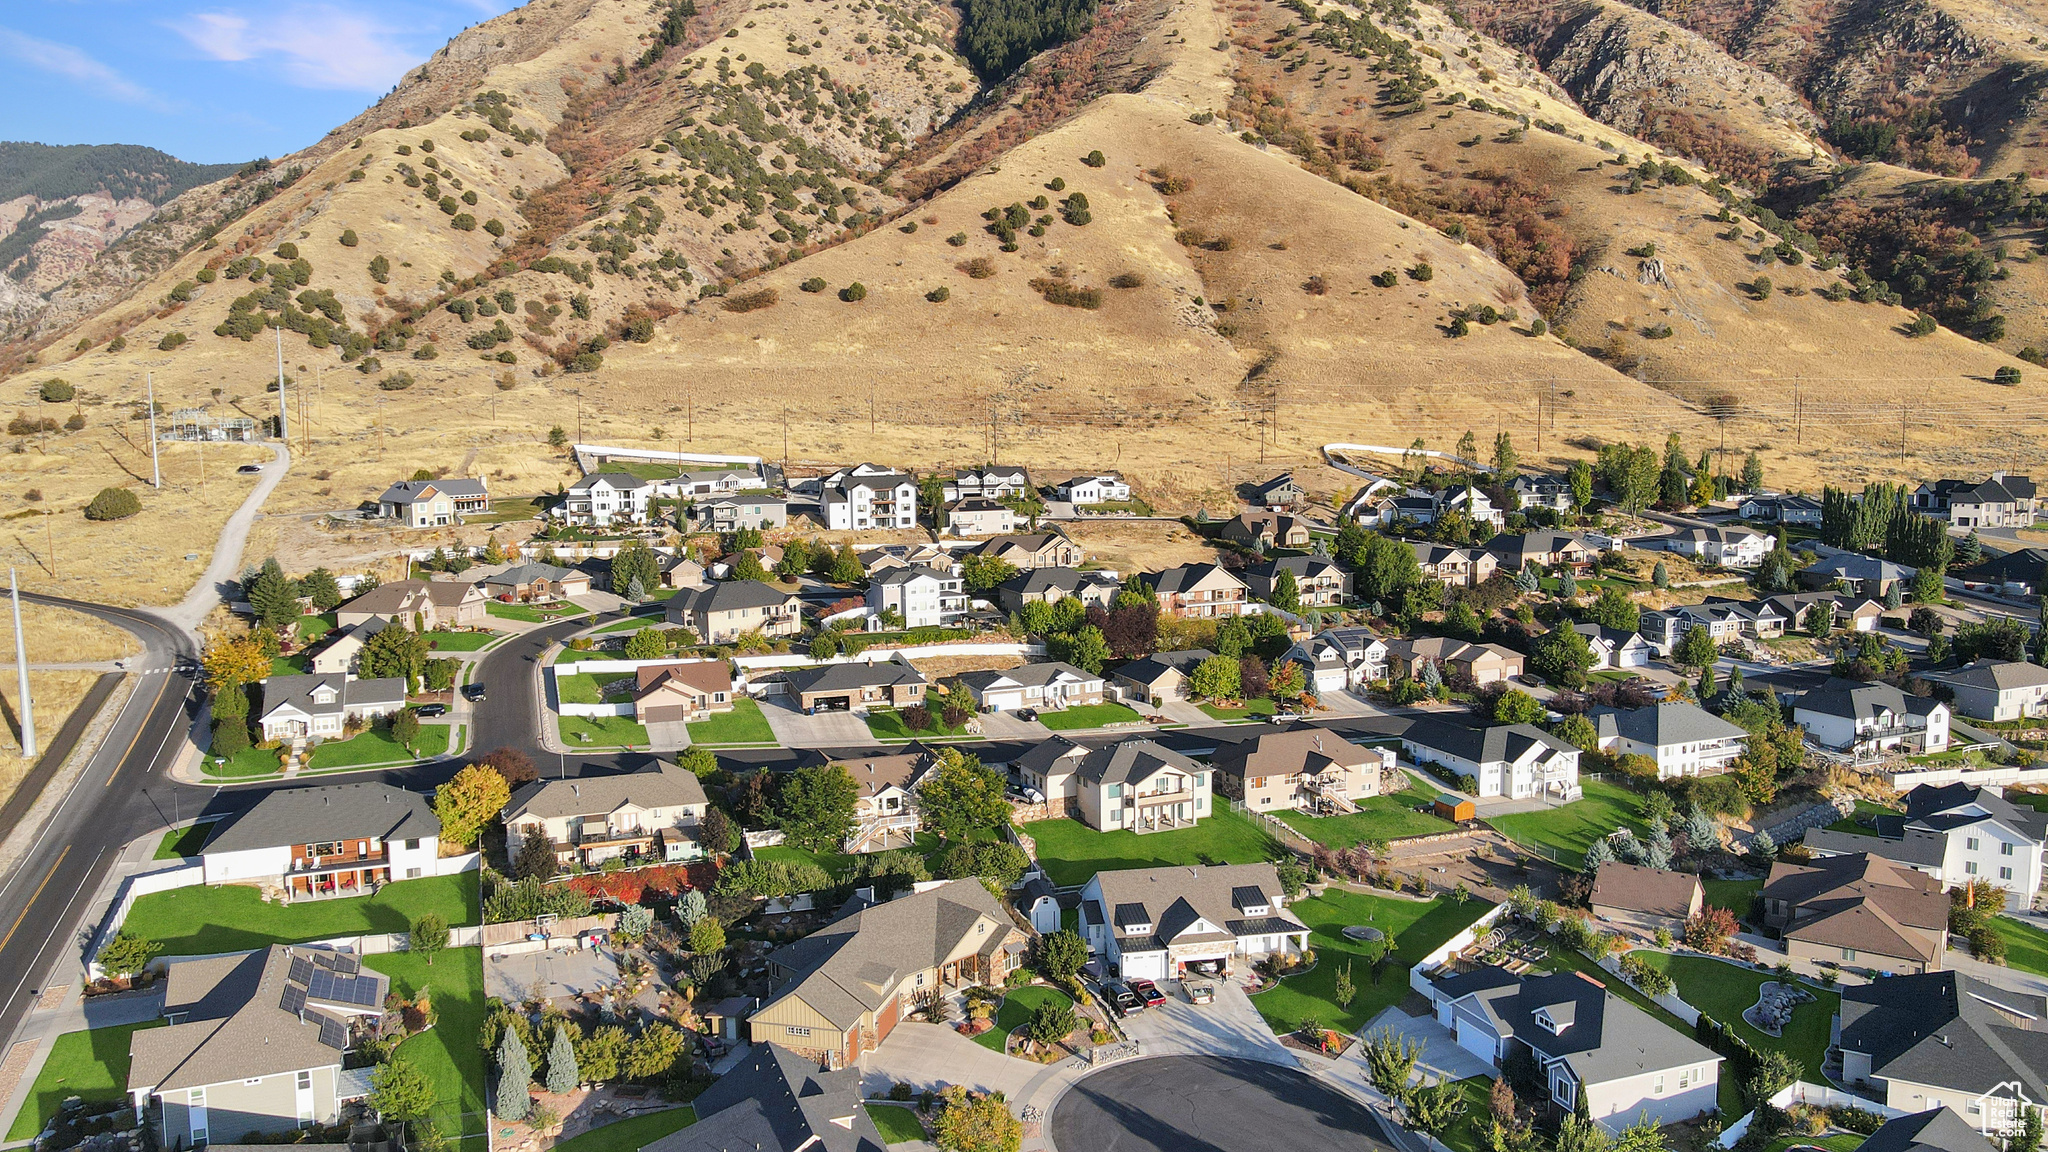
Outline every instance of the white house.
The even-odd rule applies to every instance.
[[[982,498],[993,500],[1014,499],[1036,494],[1027,469],[1020,467],[990,465],[982,468],[958,470],[952,478],[945,481],[942,488],[943,499],[949,503],[965,499]]]
[[[1067,663],[1054,661],[1006,669],[971,672],[960,676],[957,681],[968,688],[979,708],[985,711],[1013,711],[1023,708],[1054,710],[1072,706],[1102,703],[1104,695],[1104,680],[1100,674],[1091,673]]]
[[[1982,879],[2012,893],[2014,907],[2031,907],[2043,884],[2043,848],[2048,845],[2048,816],[2005,799],[2000,791],[1959,782],[1946,785],[1919,785],[1905,795],[1905,813],[1877,815],[1869,834],[1809,829],[1803,842],[1819,857],[1867,852],[1927,874],[1951,889]]]
[[[818,496],[821,516],[827,530],[913,529],[917,526],[917,484],[914,476],[868,463],[838,470],[814,482]]]
[[[379,498],[379,514],[413,528],[443,526],[461,523],[463,516],[487,512],[489,507],[488,489],[485,480],[464,478],[446,478],[431,480],[411,480],[395,482]]]
[[[907,628],[938,626],[953,623],[968,611],[969,605],[962,577],[952,572],[919,565],[887,570],[874,578],[866,591],[866,604],[871,613],[878,615],[893,610],[901,615]]]
[[[1642,543],[1696,559],[1704,563],[1734,568],[1758,567],[1774,547],[1771,538],[1746,529],[1736,528],[1694,528],[1681,530],[1647,540]]]
[[[1655,654],[1655,647],[1638,632],[1630,632],[1594,623],[1573,624],[1573,630],[1586,637],[1595,659],[1594,670],[1646,668]]]
[[[1089,505],[1110,502],[1123,502],[1131,499],[1131,490],[1127,482],[1116,472],[1075,477],[1059,485],[1056,490],[1060,498],[1076,505]]]
[[[1213,813],[1213,773],[1208,767],[1145,738],[1128,738],[1102,748],[1091,748],[1056,735],[1024,753],[1012,765],[1026,789],[1038,791],[1056,810],[1071,809],[1089,826],[1102,831],[1127,830],[1141,834],[1194,826]]]
[[[274,675],[261,681],[262,706],[257,719],[265,740],[317,739],[338,738],[344,735],[350,718],[365,722],[397,712],[404,707],[407,686],[403,678],[353,679],[347,673]]]
[[[1387,644],[1365,627],[1329,628],[1307,640],[1297,642],[1284,657],[1302,663],[1317,694],[1339,692],[1387,677]]]
[[[1416,721],[1401,738],[1404,753],[1418,764],[1440,765],[1452,774],[1474,777],[1476,796],[1521,799],[1540,797],[1569,801],[1583,795],[1579,780],[1580,749],[1530,724],[1494,725],[1477,729],[1446,720],[1424,719]]]
[[[384,882],[435,876],[441,825],[425,797],[390,785],[364,782],[308,788],[286,788],[265,792],[253,807],[216,828],[200,851],[205,884],[256,883],[284,889],[288,898],[366,894]]]
[[[1980,660],[1956,671],[1927,673],[1926,678],[1950,687],[1954,694],[1955,711],[1965,716],[1988,721],[1999,722],[2043,715],[2048,709],[2048,668],[2022,661],[2002,662]]]
[[[1295,955],[1306,947],[1309,928],[1285,908],[1286,898],[1273,864],[1255,864],[1106,870],[1098,872],[1084,887],[1081,899],[1083,937],[1114,973],[1128,979],[1175,979],[1192,970],[1227,972],[1272,954]]]
[[[585,475],[569,487],[562,503],[553,512],[570,524],[599,527],[617,524],[638,524],[645,521],[650,500],[654,494],[652,484],[628,473],[597,472]]]
[[[1517,475],[1507,488],[1515,496],[1518,509],[1544,508],[1560,512],[1570,511],[1572,507],[1572,494],[1568,484],[1545,474]]]
[[[1823,748],[1863,758],[1897,750],[1913,754],[1932,754],[1948,748],[1950,708],[1935,698],[1913,696],[1890,684],[1832,679],[1821,687],[1799,696],[1793,703],[1793,723],[1805,729],[1807,740]]]
[[[1636,709],[1595,708],[1591,715],[1602,751],[1647,756],[1656,763],[1659,780],[1710,774],[1728,769],[1746,750],[1747,731],[1690,703],[1669,702]]]

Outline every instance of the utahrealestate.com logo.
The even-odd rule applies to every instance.
[[[2020,1081],[2004,1081],[1976,1097],[1972,1111],[1980,1131],[1989,1138],[2001,1136],[2016,1126],[2022,1109],[2041,1107],[2026,1092]]]

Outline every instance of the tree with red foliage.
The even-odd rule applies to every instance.
[[[539,775],[536,765],[526,754],[510,747],[499,747],[483,757],[479,762],[497,770],[512,788],[537,780]]]
[[[1720,953],[1726,950],[1729,941],[1738,930],[1738,924],[1732,912],[1725,908],[1708,905],[1701,912],[1686,921],[1683,935],[1687,945],[1701,952]]]
[[[1266,664],[1257,656],[1249,653],[1240,658],[1240,697],[1247,701],[1267,696],[1269,692],[1269,676]]]

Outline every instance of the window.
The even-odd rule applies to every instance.
[[[1112,800],[1121,798],[1122,792],[1122,787],[1119,783],[1108,786],[1107,793],[1107,797]]]
[[[808,1037],[811,1033],[810,1027],[790,1026],[786,1026],[786,1033],[791,1036],[798,1037]]]
[[[918,973],[915,978],[914,984],[918,987],[924,986],[926,973]]]
[[[1856,951],[1851,948],[1842,948],[1842,959],[1845,961],[1852,961],[1856,959]]]
[[[417,851],[420,847],[420,840],[417,838],[410,838],[405,841],[404,846],[407,851]]]
[[[2010,881],[2013,877],[2013,871],[2011,867],[2001,867],[1999,870],[1999,879]]]
[[[2014,854],[2014,845],[2009,842],[2000,842],[2000,854],[2004,856],[2010,856]]]
[[[301,1090],[307,1090],[311,1088],[312,1084],[312,1075],[310,1070],[302,1070],[297,1073],[297,1088]]]
[[[1660,1074],[1654,1078],[1653,1085],[1653,1095],[1660,1095],[1664,1092],[1665,1086],[1665,1079],[1664,1075]]]
[[[253,1078],[247,1078],[242,1082],[246,1086],[260,1085],[262,1081],[262,1077],[255,1077]]]
[[[337,842],[327,842],[310,845],[308,851],[309,855],[315,857],[338,855],[343,852],[344,846]]]
[[[1980,846],[1979,838],[1975,837],[1966,837],[1966,849],[1973,851],[1978,850]]]
[[[406,879],[413,879],[420,878],[423,870],[419,867],[411,867],[406,870]]]
[[[202,1087],[189,1090],[188,1097],[188,1105],[194,1107],[206,1107],[206,1090]]]
[[[1974,861],[1968,861],[1965,865],[1966,874],[1975,875],[1978,873],[1978,864]]]

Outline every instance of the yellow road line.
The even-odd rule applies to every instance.
[[[33,894],[18,917],[5,936],[0,938],[0,951],[4,951],[23,921],[68,855],[71,846],[67,844]]]

